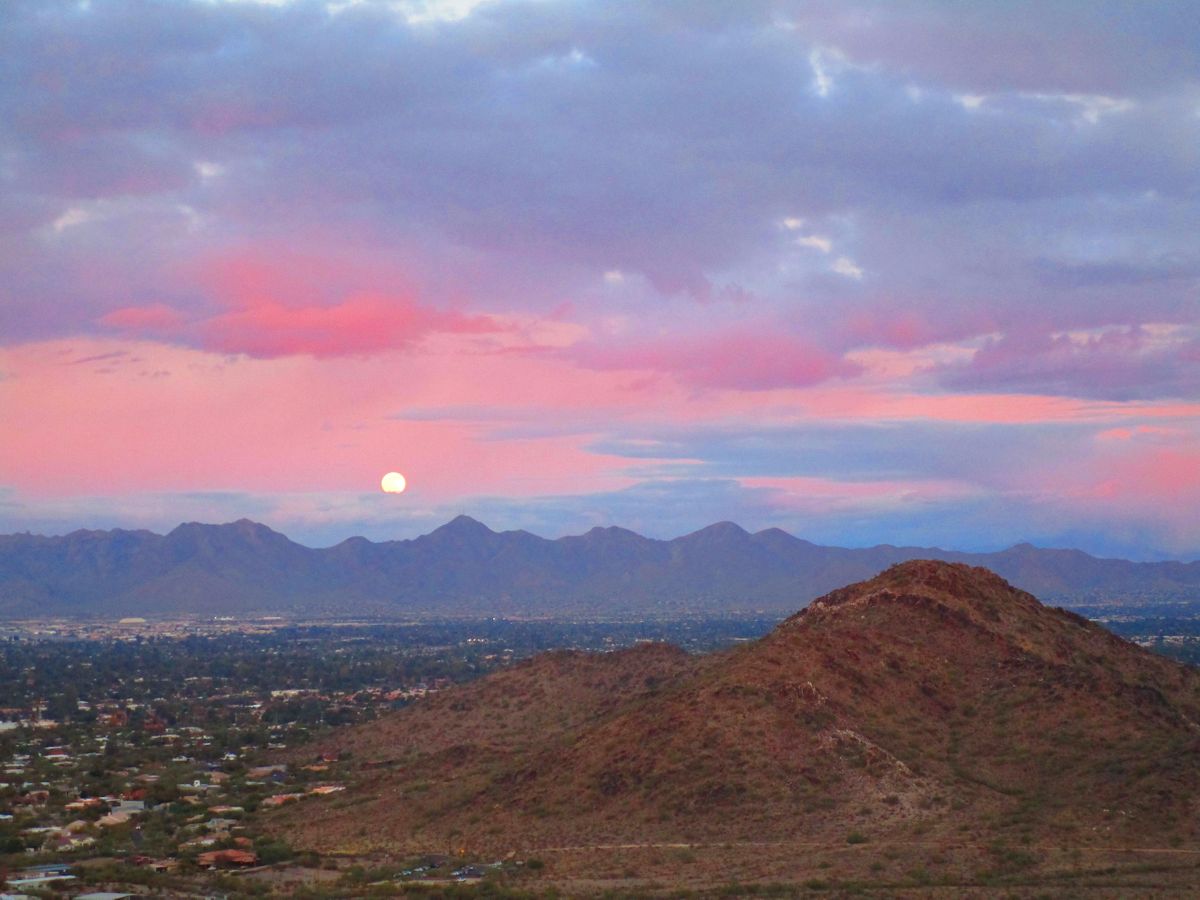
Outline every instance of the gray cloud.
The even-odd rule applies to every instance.
[[[954,320],[956,305],[988,306],[1001,325],[1056,296],[1056,317],[1068,324],[1096,324],[1091,296],[1121,285],[1129,269],[1154,265],[1148,250],[1088,262],[1091,280],[1062,297],[1046,282],[1047,256],[1024,244],[1020,230],[1055,223],[1061,240],[1091,227],[1084,208],[1151,193],[1160,211],[1180,197],[1194,219],[1200,147],[1194,66],[1180,64],[1195,18],[1184,5],[1036,5],[1020,16],[973,4],[750,4],[736,14],[718,4],[498,3],[452,25],[412,27],[380,5],[364,4],[330,16],[322,4],[92,3],[13,2],[0,11],[0,106],[5,182],[21,186],[2,211],[27,229],[8,257],[9,339],[79,329],[114,307],[170,297],[175,303],[204,302],[178,278],[181,261],[267,237],[319,245],[342,239],[401,262],[434,295],[468,294],[479,304],[546,307],[610,269],[643,274],[659,293],[710,297],[718,286],[756,279],[755,302],[798,312],[801,327],[820,330],[830,301],[869,318],[902,301],[929,319]],[[800,271],[772,279],[785,243],[776,223],[800,215],[818,226],[850,222],[830,260],[803,259]],[[1047,96],[1053,92],[1102,90],[1117,71],[1140,73],[1128,83],[1143,88],[1131,109],[1101,110],[1090,123],[1084,101]],[[837,47],[868,68],[831,61],[828,97],[814,90],[813,51]],[[1114,221],[1101,238],[1133,244],[1154,234],[1154,223]],[[848,256],[867,276],[859,285],[828,270],[835,256]],[[970,110],[954,97],[967,88],[1002,92]],[[73,210],[91,219],[53,234],[54,225]],[[1043,35],[1023,56],[1010,51],[1034,32]],[[723,304],[708,311],[716,326],[732,316]],[[134,268],[117,248],[139,246]],[[948,328],[954,333],[993,324],[975,321]],[[1195,284],[1183,273],[1171,296]]]

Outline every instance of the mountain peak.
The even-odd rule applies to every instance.
[[[283,535],[266,525],[247,518],[241,518],[223,527],[236,531],[242,534],[267,535]]]
[[[277,539],[288,540],[285,536],[265,525],[246,518],[242,518],[232,522],[221,524],[211,524],[195,522],[187,522],[181,524],[168,533],[167,538],[178,538],[202,535],[235,535],[242,538],[257,539]]]
[[[701,539],[705,540],[738,538],[749,537],[749,533],[736,523],[729,521],[720,521],[691,533],[684,539]]]
[[[445,524],[431,532],[429,536],[439,535],[448,536],[452,535],[466,537],[491,535],[495,533],[489,527],[467,515],[460,514]]]
[[[635,539],[641,541],[646,539],[634,531],[618,526],[613,526],[595,526],[582,536],[591,539],[621,539],[626,540]]]

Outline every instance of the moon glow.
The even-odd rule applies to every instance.
[[[401,473],[392,471],[384,475],[381,480],[381,488],[383,492],[397,494],[401,493],[406,489],[407,483],[405,478]]]

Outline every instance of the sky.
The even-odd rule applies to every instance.
[[[1191,0],[1054,2],[575,0],[6,0],[0,4],[0,532],[122,527],[166,530],[181,522],[255,518],[310,546],[416,536],[459,514],[552,537],[611,524],[672,538],[722,519],[849,547],[889,543],[991,551],[1022,541],[1140,559],[1200,558],[1200,4]],[[391,469],[408,477],[405,494],[382,494],[378,479]]]

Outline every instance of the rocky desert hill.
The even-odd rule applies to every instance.
[[[1191,669],[1146,652],[1072,613],[1048,607],[985,569],[932,561],[910,561],[822,597],[757,642],[699,658],[665,645],[644,645],[611,654],[549,653],[471,684],[441,693],[374,723],[343,732],[295,757],[338,750],[350,789],[320,807],[299,803],[272,814],[297,846],[333,851],[401,853],[461,847],[483,854],[542,854],[587,849],[680,846],[738,848],[847,846],[861,843],[1026,848],[1027,852],[1196,847],[1200,793],[1200,677]]]

